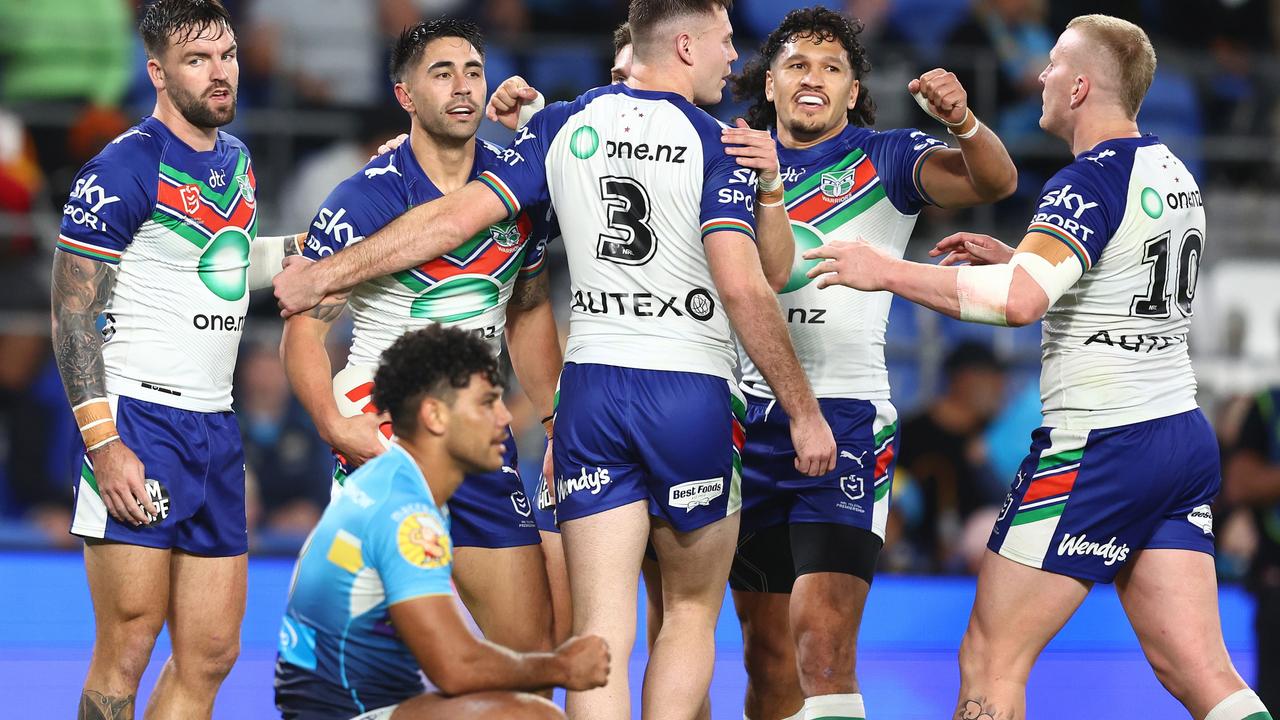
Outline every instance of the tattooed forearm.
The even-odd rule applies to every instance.
[[[301,234],[283,236],[282,239],[284,247],[284,255],[286,258],[294,255],[300,255],[302,246],[305,242],[306,237],[306,233],[299,233]]]
[[[550,290],[548,274],[544,272],[533,278],[518,280],[513,289],[513,293],[510,299],[510,306],[518,310],[528,310],[548,301]]]
[[[326,323],[332,323],[340,316],[347,303],[348,294],[345,293],[338,296],[328,296],[319,304],[304,314],[322,321]]]
[[[82,693],[77,714],[77,720],[133,720],[135,712],[135,696],[131,695],[119,697],[107,696],[92,690],[87,690]]]
[[[955,715],[955,720],[1013,720],[1012,713],[1000,711],[984,697],[976,697],[978,698],[962,700]]]
[[[103,339],[96,326],[97,318],[106,305],[115,283],[116,271],[112,265],[63,252],[55,252],[51,298],[52,334],[54,354],[71,406],[105,395],[105,375],[101,350]]]

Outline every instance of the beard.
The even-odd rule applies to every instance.
[[[202,98],[195,95],[180,87],[168,87],[167,91],[174,105],[188,122],[197,127],[204,128],[216,128],[226,125],[234,120],[236,112],[236,90],[229,85],[221,84],[210,88],[209,92],[219,88],[225,89],[230,93],[231,102],[225,109],[215,110]]]

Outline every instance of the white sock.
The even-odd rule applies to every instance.
[[[1206,716],[1204,720],[1271,720],[1271,716],[1257,695],[1251,689],[1245,688],[1230,695],[1217,704]]]
[[[836,694],[811,697],[806,699],[802,713],[803,720],[865,720],[866,715],[862,695],[858,694]]]

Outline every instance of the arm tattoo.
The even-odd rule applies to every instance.
[[[327,297],[319,304],[305,313],[306,316],[318,319],[326,323],[332,323],[340,316],[347,304],[348,293],[344,293],[338,296],[331,296]]]
[[[294,255],[300,255],[301,251],[300,246],[302,241],[295,235],[287,235],[282,238],[284,246],[284,255],[286,258]]]
[[[529,310],[548,300],[550,291],[548,274],[544,272],[532,278],[518,280],[513,289],[513,293],[509,301],[512,307],[518,310]]]
[[[97,318],[106,306],[116,282],[116,268],[108,264],[60,251],[55,253],[52,282],[51,304],[53,349],[68,399],[73,407],[92,398],[105,396],[105,373],[101,349],[103,338],[96,325]]]
[[[1012,720],[1012,714],[1003,713],[981,696],[976,698],[964,700],[960,705],[955,715],[955,720]]]
[[[135,711],[135,696],[106,696],[96,691],[87,690],[82,693],[77,713],[77,720],[133,720]]]

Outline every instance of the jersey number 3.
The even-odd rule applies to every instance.
[[[1170,317],[1169,264],[1171,232],[1165,233],[1146,242],[1142,263],[1151,267],[1147,294],[1134,296],[1131,306],[1131,317],[1166,318]],[[1172,279],[1175,290],[1173,298],[1182,316],[1190,318],[1203,245],[1203,239],[1199,230],[1193,228],[1186,231],[1177,250],[1177,263],[1175,275]]]
[[[643,265],[652,258],[656,250],[654,233],[649,223],[651,206],[646,190],[638,181],[627,177],[607,176],[600,178],[600,194],[605,206],[607,227],[598,237],[597,258],[611,262],[627,265]]]

